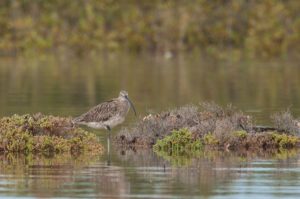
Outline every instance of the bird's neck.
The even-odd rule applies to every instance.
[[[125,97],[121,96],[117,97],[119,98],[119,100],[123,101],[127,101],[127,99]]]

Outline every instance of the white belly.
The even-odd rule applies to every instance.
[[[115,116],[106,121],[102,122],[93,122],[81,123],[84,124],[92,128],[99,129],[106,128],[106,126],[109,126],[111,128],[115,127],[116,125],[121,124],[124,120],[126,118],[118,116]]]

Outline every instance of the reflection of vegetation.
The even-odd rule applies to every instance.
[[[17,167],[25,168],[23,167],[26,166],[61,166],[66,165],[71,162],[72,162],[72,166],[81,165],[87,165],[95,161],[99,158],[99,156],[95,154],[85,153],[72,154],[68,153],[64,153],[56,154],[58,153],[40,154],[42,153],[36,154],[30,153],[26,154],[22,153],[2,153],[4,154],[0,154],[0,168]]]
[[[102,153],[103,149],[95,135],[89,133],[78,127],[74,127],[70,118],[62,118],[51,116],[45,116],[41,114],[37,114],[33,115],[14,115],[11,117],[5,117],[0,120],[0,151],[11,152],[39,152],[48,153],[52,152],[56,153],[65,152],[69,152],[76,153],[84,151],[90,151],[96,153]]]
[[[294,149],[296,148],[290,149],[288,149],[280,148],[278,151],[273,153],[272,156],[273,159],[282,159],[282,160],[286,159],[291,158],[298,155],[300,151],[299,149]]]
[[[195,0],[189,1],[141,1],[137,0],[124,2],[107,0],[95,1],[71,1],[66,0],[54,1],[20,1],[2,0],[0,5],[0,51],[10,51],[32,49],[47,49],[55,47],[67,46],[79,53],[83,52],[87,49],[125,50],[136,51],[146,50],[157,51],[180,51],[184,50],[197,51],[204,48],[207,52],[215,54],[219,51],[224,56],[224,48],[233,48],[233,54],[239,56],[239,49],[245,48],[250,55],[269,56],[279,55],[292,48],[299,49],[296,44],[299,40],[299,25],[298,14],[299,1],[290,0],[282,1],[278,0],[258,1],[210,1],[206,0],[200,1]]]
[[[228,154],[221,151],[215,150],[200,150],[196,151],[188,151],[179,153],[171,151],[155,151],[157,155],[164,158],[164,159],[172,164],[172,166],[185,167],[191,166],[192,163],[193,165],[193,161],[199,159],[199,158],[214,161],[217,159],[227,155],[230,156],[232,155],[229,152]],[[245,157],[243,155],[239,156],[233,156],[235,160],[241,162],[245,161]]]
[[[234,162],[246,162],[247,158],[260,157],[266,158],[279,159],[283,160],[294,157],[299,153],[299,149],[285,149],[281,148],[277,150],[277,149],[265,151],[250,151],[248,152],[243,150],[239,153],[231,152],[227,152],[215,150],[210,150],[188,151],[179,153],[176,151],[159,151],[155,150],[156,155],[163,158],[165,161],[170,162],[172,166],[183,167],[187,167],[192,165],[194,161],[200,158],[215,161],[220,158],[225,157],[234,159]]]
[[[155,150],[156,155],[160,157],[163,157],[163,159],[171,163],[173,165],[171,166],[187,167],[191,165],[195,159],[200,158],[204,158],[208,160],[216,160],[216,158],[222,157],[224,154],[224,152],[216,150],[200,150],[180,151],[182,152],[174,151],[170,150],[172,151]],[[245,157],[240,156],[239,159],[241,161],[245,161]]]
[[[171,151],[158,150],[154,150],[158,156],[163,157],[165,161],[171,162],[171,163],[173,166],[186,167],[190,165],[194,157],[201,157],[202,153],[204,153],[200,150],[196,151],[187,151],[179,153],[179,152],[175,150],[176,151],[169,150]]]

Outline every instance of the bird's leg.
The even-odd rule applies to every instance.
[[[108,131],[107,142],[107,146],[108,160],[108,167],[110,164],[110,160],[111,162],[110,157],[110,135],[111,129],[107,124],[106,128],[109,132]]]
[[[106,125],[106,128],[110,133],[111,129],[109,125]]]

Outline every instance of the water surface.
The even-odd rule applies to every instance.
[[[112,164],[108,166],[104,157],[68,157],[64,156],[48,157],[39,156],[27,157],[8,154],[0,156],[0,171],[1,175],[0,182],[0,196],[17,197],[51,197],[102,198],[247,198],[251,197],[262,198],[299,198],[300,194],[300,170],[299,155],[296,151],[275,153],[262,152],[258,153],[250,153],[210,152],[205,152],[197,157],[178,157],[171,159],[158,156],[151,150],[134,152],[130,151],[115,151],[112,156]]]
[[[197,104],[204,101],[213,101],[223,106],[231,104],[253,116],[258,123],[266,124],[270,122],[269,118],[272,113],[289,108],[296,117],[300,117],[300,67],[297,60],[282,60],[268,61],[246,60],[237,62],[212,60],[199,56],[188,56],[169,59],[147,55],[131,56],[126,55],[92,56],[79,58],[60,55],[51,55],[36,57],[12,57],[0,59],[0,116],[9,115],[13,113],[29,113],[42,112],[46,114],[69,116],[77,116],[91,107],[103,101],[118,96],[120,89],[127,90],[138,111],[138,115],[142,116],[149,111],[159,111],[192,103]],[[132,120],[134,114],[129,114],[128,122]]]
[[[253,117],[257,124],[271,125],[270,115],[289,107],[295,117],[300,117],[300,68],[298,62],[289,59],[268,61],[244,60],[237,62],[229,61],[218,61],[199,56],[185,56],[169,59],[147,55],[134,56],[120,55],[77,57],[62,55],[50,55],[34,57],[0,57],[0,116],[39,112],[61,116],[77,116],[99,103],[117,96],[120,90],[125,89],[134,103],[140,118],[152,111],[157,112],[192,103],[196,104],[205,101],[214,101],[223,106],[230,103]],[[12,198],[17,197],[38,198],[42,197],[77,198],[235,198],[300,198],[300,192],[300,156],[298,151],[248,152],[231,153],[227,152],[204,152],[195,157],[170,157],[156,154],[150,150],[140,151],[124,151],[113,148],[110,157],[105,153],[101,156],[79,155],[80,156],[60,155],[55,156],[4,154],[0,154],[0,197]],[[125,123],[114,129],[113,134],[136,120],[132,111],[130,111]],[[87,129],[98,135],[102,143],[106,146],[106,131]]]

